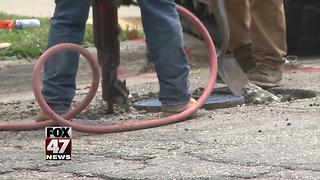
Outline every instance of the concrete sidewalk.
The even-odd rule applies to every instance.
[[[10,14],[25,15],[31,16],[46,17],[51,17],[53,13],[55,5],[54,0],[1,0],[0,3],[0,11],[2,11]],[[119,17],[122,18],[127,18],[140,17],[140,12],[138,7],[132,6],[129,7],[123,6],[119,9]],[[91,13],[90,16],[91,18]]]
[[[0,3],[0,11],[10,14],[22,15],[26,16],[45,17],[51,17],[54,11],[54,9],[55,5],[54,0],[26,0],[28,1],[22,0],[1,0]],[[135,6],[121,6],[119,9],[119,21],[122,27],[126,28],[127,26],[130,28],[141,29],[140,12],[139,8]],[[92,23],[92,12],[90,12],[89,15],[88,23]]]

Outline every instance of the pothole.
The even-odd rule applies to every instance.
[[[142,94],[132,94],[128,101],[128,104],[124,106],[116,106],[116,113],[111,115],[106,114],[106,105],[102,103],[97,97],[85,111],[77,116],[77,118],[84,119],[90,118],[91,119],[98,119],[102,117],[124,116],[126,114],[130,114],[139,113],[136,109],[140,110],[144,110],[157,112],[160,111],[161,104],[157,98],[159,93],[152,93]],[[225,87],[226,88],[217,88],[213,91],[212,96],[208,98],[207,102],[204,104],[203,108],[207,110],[219,109],[240,106],[244,104],[248,105],[267,104],[273,102],[266,99],[259,99],[262,95],[258,93],[258,100],[242,96],[235,96],[231,93],[229,89]],[[23,103],[19,102],[7,103],[0,103],[0,115],[2,119],[25,119],[30,117],[32,118],[39,109],[37,104],[33,102]],[[307,99],[317,97],[320,95],[320,92],[311,90],[278,87],[267,90],[275,96],[281,100],[278,102],[292,102],[299,99]],[[205,88],[198,88],[192,92],[194,98],[198,99],[202,94]],[[320,106],[317,104],[310,104],[310,106]],[[78,97],[80,99],[82,98]]]
[[[244,88],[243,91],[246,91],[242,93],[245,99],[245,103],[248,104],[265,104],[273,102],[292,102],[299,99],[309,99],[317,97],[320,95],[320,92],[318,91],[302,89],[287,88],[281,87],[269,88],[271,89],[264,90],[254,85],[248,85],[250,86]],[[221,93],[232,94],[230,90],[226,87],[218,89],[213,92],[217,93]]]
[[[216,88],[203,106],[204,109],[209,110],[227,108],[234,107],[245,104],[252,105],[264,104],[268,104],[274,102],[292,102],[298,99],[307,99],[316,97],[320,95],[320,92],[310,90],[298,89],[292,89],[280,87],[264,90],[258,87],[253,85],[249,85],[248,87],[244,88],[243,96],[236,96],[232,94],[230,90],[226,87],[222,88]],[[144,110],[156,112],[160,111],[161,103],[156,97],[150,99],[139,101],[134,103],[134,107],[139,110]],[[197,99],[199,98],[204,90],[204,88],[197,88],[193,93],[193,97]]]
[[[268,91],[274,94],[279,97],[280,97],[281,101],[281,102],[285,102],[289,101],[290,102],[300,99],[309,99],[317,97],[320,95],[320,92],[311,90],[297,89],[279,88],[271,88],[273,89],[269,89]]]

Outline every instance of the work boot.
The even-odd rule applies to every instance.
[[[257,64],[255,68],[251,70],[247,73],[247,76],[251,83],[252,83],[263,88],[268,88],[280,86],[284,85],[283,74],[283,65],[278,65],[274,66],[265,64]]]
[[[178,108],[161,108],[161,117],[165,117],[170,116],[175,114],[180,113],[184,111],[193,105],[197,102],[194,98],[191,98],[189,102],[189,104],[188,102],[185,106]],[[191,115],[190,116],[190,117],[194,117],[197,113],[197,111]]]
[[[35,118],[36,123],[37,122],[40,122],[45,121],[49,119],[48,115],[44,112],[43,111],[39,111],[41,112],[38,112]]]
[[[48,120],[49,120],[49,118],[47,114],[45,112],[41,111],[39,112],[38,112],[35,118],[35,122],[42,122]],[[71,121],[73,120],[68,120]]]

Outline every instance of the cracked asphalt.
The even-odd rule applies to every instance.
[[[320,179],[320,135],[319,112],[320,97],[313,97],[306,99],[292,99],[286,102],[255,105],[244,105],[226,109],[206,110],[201,110],[196,118],[173,125],[139,131],[98,135],[73,132],[73,148],[72,161],[46,161],[44,149],[44,130],[29,132],[0,132],[0,179]],[[16,62],[2,64],[0,72],[1,80],[0,123],[17,122],[30,120],[38,110],[32,96],[31,89],[25,88],[29,82],[12,81],[12,79],[28,79],[33,62],[22,62],[23,66]],[[146,62],[145,45],[128,42],[122,42],[122,50],[123,68],[131,76],[127,76],[128,84],[131,94],[143,95],[152,92],[156,93],[158,88],[155,73],[139,73]],[[143,119],[157,118],[158,114],[148,114],[134,110],[112,116],[103,114],[95,109],[101,97],[100,90],[94,103],[88,110],[78,117],[76,121],[96,124],[107,123],[112,124]],[[285,88],[292,88],[319,91],[320,72],[307,73],[293,72],[285,75],[286,84]],[[194,60],[190,62],[195,65],[191,73],[191,88],[195,89],[204,85],[208,71],[205,66],[197,65]],[[89,84],[89,78],[84,78],[90,70],[81,64],[79,84]],[[300,60],[309,66],[316,66],[318,59],[314,58],[308,61]],[[79,87],[80,93],[76,96],[82,97],[86,88]],[[203,54],[191,49],[191,57],[193,52]],[[10,70],[16,72],[14,77]]]
[[[191,178],[200,179],[204,178],[213,179],[318,179],[320,174],[319,155],[319,137],[320,133],[318,120],[319,114],[319,108],[309,106],[308,100],[302,100],[290,104],[282,103],[269,105],[240,107],[211,111],[201,111],[198,118],[177,124],[163,127],[139,131],[104,135],[88,135],[74,132],[72,161],[44,161],[44,131],[28,132],[1,132],[0,171],[0,179],[33,179],[37,178],[50,179],[66,178],[101,179],[187,179]],[[313,103],[320,103],[319,99],[313,99]]]

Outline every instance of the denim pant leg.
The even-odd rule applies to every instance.
[[[143,25],[146,37],[147,44],[154,62],[160,86],[160,93],[159,98],[164,108],[177,107],[183,106],[190,101],[191,95],[189,88],[189,83],[188,79],[189,75],[189,63],[184,51],[183,33],[179,18],[174,1],[175,0],[138,0],[141,10]]]
[[[76,87],[75,82],[78,66],[79,58],[79,54],[74,52],[66,51],[58,54],[50,58],[46,63],[44,69],[43,85],[42,92],[46,101],[53,110],[59,114],[62,114],[69,110],[74,96]],[[90,0],[56,0],[56,6],[54,14],[50,22],[50,28],[48,42],[48,48],[61,43],[70,43],[81,44],[83,40],[86,22],[88,15],[90,4]]]

